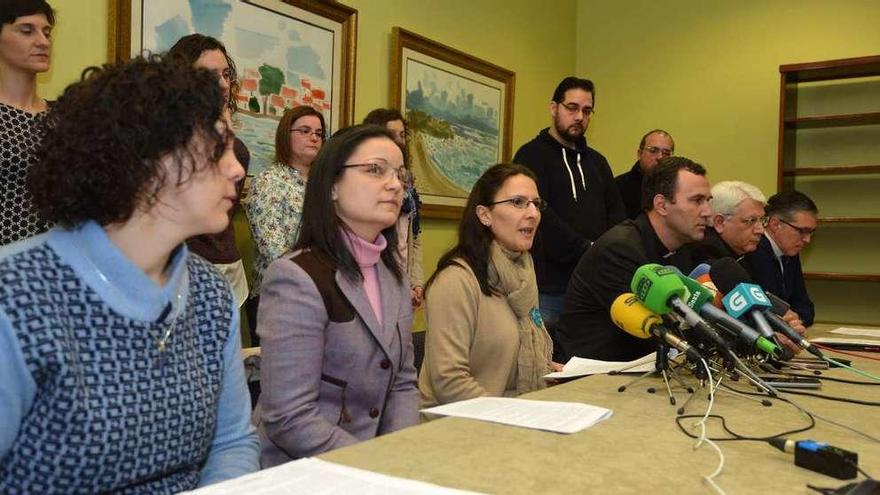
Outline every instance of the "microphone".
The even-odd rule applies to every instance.
[[[744,269],[732,258],[720,258],[711,268],[710,275],[718,288],[725,294],[723,301],[725,309],[735,318],[740,318],[745,314],[751,316],[761,334],[767,338],[773,338],[773,331],[763,314],[764,310],[772,306],[760,286],[753,284]]]
[[[699,313],[703,318],[708,320],[732,334],[750,349],[757,349],[773,357],[779,357],[780,349],[771,341],[762,336],[754,329],[732,317],[709,302],[715,299],[716,293],[705,287],[697,281],[683,275],[678,275],[692,295],[687,300],[688,306]]]
[[[710,277],[710,272],[711,266],[706,263],[702,263],[695,267],[688,276],[710,289],[715,293],[715,297],[713,303],[717,308],[722,309],[724,308],[722,300],[723,294],[718,289]]]
[[[645,307],[633,293],[624,293],[617,297],[611,306],[610,312],[612,320],[617,326],[632,336],[642,339],[653,337],[665,342],[695,360],[699,360],[703,357],[686,341],[675,335],[664,326],[662,318]]]
[[[665,314],[673,312],[683,318],[687,324],[704,335],[726,356],[732,357],[732,353],[726,343],[714,329],[684,302],[688,291],[674,270],[657,264],[646,264],[637,269],[631,281],[631,288],[635,294],[649,310],[659,314]]]
[[[766,317],[765,321],[772,325],[775,329],[797,344],[798,346],[820,358],[824,359],[824,354],[796,331],[780,317],[788,311],[789,305],[775,295],[763,292],[758,285],[753,285],[759,289],[767,302],[767,305],[762,305],[765,309],[762,316]],[[714,280],[717,274],[717,284],[721,291],[734,285],[744,283],[748,284],[752,282],[751,278],[744,268],[730,258],[721,258],[712,267],[712,276]]]

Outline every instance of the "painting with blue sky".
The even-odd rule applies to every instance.
[[[466,71],[426,59],[408,58],[405,62],[405,98],[403,103],[411,133],[410,147],[412,166],[419,178],[420,190],[429,195],[454,198],[465,198],[476,181],[487,168],[501,159],[501,142],[499,130],[501,125],[503,94],[502,89],[477,78],[470,78]]]
[[[165,52],[180,38],[191,33],[199,33],[211,36],[223,42],[236,65],[240,87],[237,112],[234,119],[237,134],[245,141],[251,153],[250,175],[256,175],[274,160],[274,136],[278,121],[285,110],[300,105],[310,105],[323,112],[330,131],[338,126],[338,113],[336,102],[340,86],[337,54],[339,33],[332,25],[322,26],[319,18],[276,0],[141,0],[140,47],[132,43],[132,51]]]

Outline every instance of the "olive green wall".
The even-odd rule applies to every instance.
[[[880,3],[875,0],[738,0],[688,0],[603,2],[580,0],[577,7],[577,74],[593,79],[597,86],[597,111],[588,133],[593,145],[604,153],[618,174],[633,165],[640,137],[648,130],[659,127],[669,130],[676,141],[676,153],[703,163],[709,169],[710,181],[737,179],[753,183],[769,195],[775,192],[776,180],[779,97],[779,65],[880,54]]]
[[[576,66],[579,75],[593,79],[597,86],[596,113],[588,133],[591,144],[604,153],[618,174],[632,166],[640,137],[648,130],[659,127],[670,131],[676,141],[676,153],[706,164],[711,182],[738,179],[755,184],[769,196],[776,192],[778,125],[780,81],[778,65],[880,54],[880,3],[875,0],[737,0],[688,0],[603,2],[583,0],[578,1]],[[879,225],[834,225],[822,224],[814,243],[802,253],[806,270],[880,274],[875,247],[880,235]],[[823,129],[799,132],[798,165],[878,164],[878,125],[855,128]],[[817,306],[817,320],[876,324],[880,319],[880,284],[808,281],[808,288]],[[815,197],[822,215],[877,216],[876,177],[849,177],[799,178],[796,186]],[[880,100],[876,82],[852,81],[831,99],[819,94],[825,88],[805,89],[800,98],[802,115],[877,111]]]

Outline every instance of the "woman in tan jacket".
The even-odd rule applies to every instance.
[[[423,407],[484,396],[513,396],[545,387],[542,375],[551,371],[552,343],[541,319],[538,307],[538,293],[532,259],[529,253],[545,204],[538,194],[534,176],[528,168],[512,164],[498,164],[488,169],[476,183],[469,196],[459,228],[459,243],[440,258],[436,272],[428,282],[426,304],[428,325],[425,355],[419,379]]]

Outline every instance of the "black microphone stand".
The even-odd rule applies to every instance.
[[[628,388],[645,379],[658,375],[662,376],[670,404],[675,406],[676,402],[669,379],[671,377],[680,384],[676,388],[680,387],[684,389],[689,393],[693,394],[693,389],[685,384],[678,376],[675,367],[670,367],[668,356],[671,347],[664,342],[659,342],[655,362],[655,366],[653,370],[646,372],[618,388],[618,392],[623,392]],[[639,365],[635,364],[618,370],[613,374],[619,374]],[[647,392],[652,394],[656,392],[656,387],[648,387]]]

